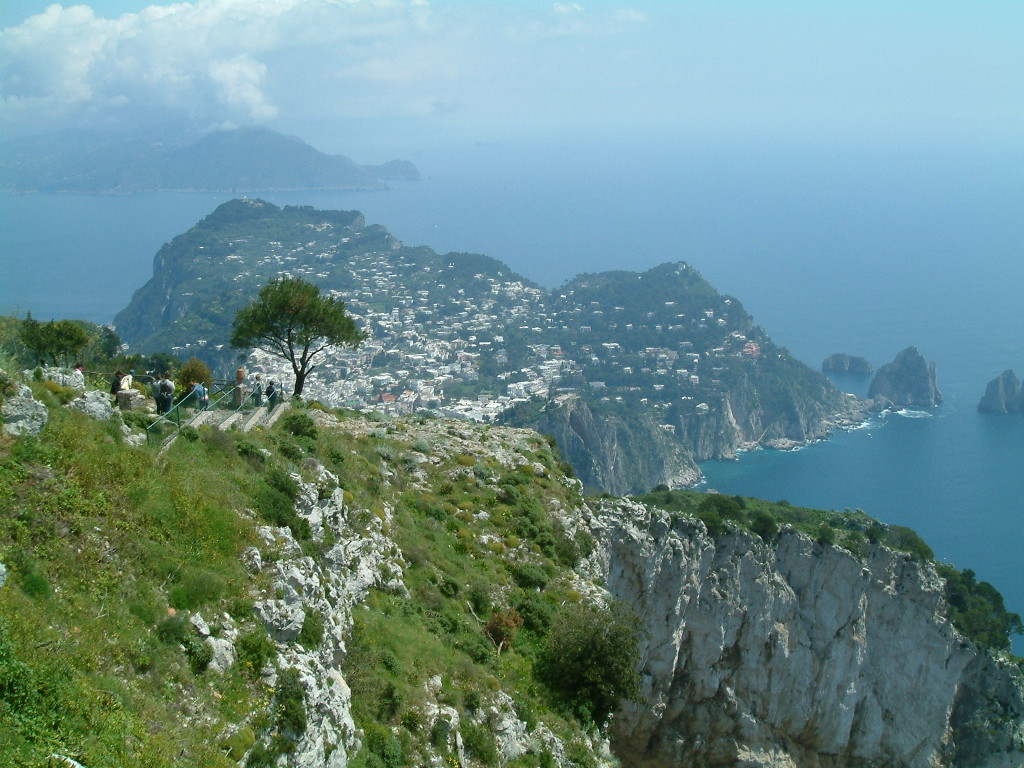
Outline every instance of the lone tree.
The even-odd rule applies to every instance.
[[[316,368],[312,364],[313,358],[329,346],[357,346],[364,337],[345,310],[344,301],[321,295],[318,286],[297,278],[280,278],[272,281],[262,288],[257,299],[242,308],[235,316],[230,342],[232,347],[242,349],[257,348],[286,360],[291,364],[295,377],[294,395],[301,395],[306,378]]]

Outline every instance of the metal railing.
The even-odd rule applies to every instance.
[[[241,391],[235,383],[221,380],[219,389],[213,390],[207,407],[201,407],[197,401],[194,392],[190,392],[166,413],[161,415],[147,430],[147,443],[151,445],[156,441],[161,444],[185,427],[202,418],[207,423],[218,428],[235,414],[258,408],[264,401],[262,394],[252,390],[239,400]],[[212,418],[207,415],[212,413],[220,415]]]

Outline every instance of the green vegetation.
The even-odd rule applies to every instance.
[[[608,609],[583,604],[569,605],[560,611],[547,635],[538,663],[538,676],[561,697],[570,711],[576,712],[586,720],[601,726],[625,700],[638,700],[640,689],[640,675],[637,665],[639,645],[643,635],[639,617],[623,603],[615,603]]]
[[[1009,650],[1011,634],[1024,634],[1024,623],[1018,614],[1006,611],[1002,595],[988,582],[978,582],[973,571],[969,569],[959,571],[951,565],[939,563],[936,568],[945,581],[945,595],[950,607],[950,619],[957,628],[967,636],[988,648]]]
[[[234,319],[230,343],[233,348],[246,350],[255,347],[289,362],[295,375],[294,396],[301,396],[306,378],[314,369],[313,360],[329,346],[356,346],[363,338],[352,319],[345,311],[345,303],[331,296],[321,296],[318,286],[298,278],[282,278],[273,280],[261,289],[257,298],[239,310]]]

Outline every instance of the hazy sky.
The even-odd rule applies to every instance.
[[[257,123],[302,137],[322,149],[375,159],[407,154],[411,146],[448,141],[502,141],[516,138],[655,139],[676,136],[772,141],[782,138],[830,143],[930,142],[1019,148],[1024,137],[1024,2],[948,1],[690,2],[557,2],[469,0],[209,0],[151,5],[129,0],[110,0],[67,6],[20,0],[0,5],[0,133],[17,135],[70,127],[165,125],[201,128]]]

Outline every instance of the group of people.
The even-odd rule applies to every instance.
[[[165,372],[152,381],[152,393],[156,406],[157,415],[167,414],[172,408],[177,385],[169,378],[169,374]],[[257,407],[262,405],[265,399],[271,407],[277,404],[281,390],[279,383],[272,379],[264,386],[261,374],[255,374],[252,390],[252,398]],[[203,410],[209,407],[210,398],[208,388],[200,381],[189,382],[189,392],[196,407]],[[110,393],[116,397],[119,392],[133,389],[135,371],[131,370],[126,374],[119,370],[114,375],[111,382]]]
[[[271,378],[264,389],[262,378],[262,374],[255,374],[252,389],[252,397],[255,405],[259,407],[263,405],[264,396],[269,404],[272,408],[278,401],[280,390],[279,385]]]

